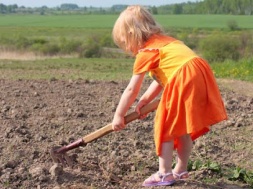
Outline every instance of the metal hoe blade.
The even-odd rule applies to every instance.
[[[63,165],[65,167],[70,166],[71,168],[74,164],[74,163],[70,157],[67,154],[68,151],[78,147],[81,146],[85,145],[85,144],[82,138],[73,142],[66,146],[60,147],[58,146],[54,147],[50,150],[50,154],[52,159],[55,163],[59,163]]]
[[[60,148],[59,147],[55,147],[51,149],[50,152],[51,157],[54,162],[55,163],[59,163],[63,165],[63,167],[72,167],[74,163],[73,162],[71,158],[70,158],[66,152],[59,152],[56,150]]]

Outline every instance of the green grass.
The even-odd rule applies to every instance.
[[[16,40],[22,37],[35,39],[42,38],[51,41],[58,41],[62,37],[73,40],[84,41],[92,35],[110,35],[115,21],[119,15],[44,15],[46,16],[38,15],[0,15],[0,44],[13,44],[12,39]],[[213,30],[224,30],[226,33],[228,29],[227,22],[233,19],[241,29],[253,29],[253,17],[251,16],[214,15],[155,15],[156,20],[171,33],[179,34],[182,33],[192,33],[190,34],[203,33],[199,31],[204,29],[206,33]]]
[[[49,15],[45,16],[37,15],[8,15],[2,16],[1,14],[0,19],[0,27],[57,27],[78,28],[91,28],[95,29],[102,28],[112,28],[115,21],[117,19],[117,15]]]
[[[45,38],[51,40],[56,40],[61,37],[69,38],[74,40],[78,40],[82,41],[88,39],[86,38],[92,35],[97,35],[110,34],[114,23],[116,19],[116,15],[64,15],[56,16],[58,15],[51,16],[29,15],[0,15],[0,41],[1,39],[3,44],[4,40],[19,38],[19,36],[23,36],[33,38]]]
[[[132,71],[133,59],[89,59],[67,58],[62,59],[50,59],[30,61],[14,61],[0,60],[0,79],[50,79],[54,78],[59,79],[77,79],[100,80],[128,80],[131,76]]]
[[[97,35],[110,34],[111,30],[103,28],[99,29],[95,29],[75,28],[67,28],[47,27],[4,27],[0,28],[0,41],[6,42],[3,40],[16,39],[23,37],[30,38],[34,38],[38,39],[39,38],[51,40],[58,40],[63,37],[68,39],[84,41],[89,37],[92,35]]]
[[[52,27],[69,28],[82,28],[111,29],[118,16],[119,15],[48,15],[44,16],[40,15],[0,15],[0,27],[44,27],[48,28]],[[227,23],[232,20],[238,24],[239,28],[246,29],[253,29],[253,16],[223,15],[155,15],[156,20],[163,26],[166,28],[174,27],[181,28],[227,28]]]
[[[167,28],[173,27],[180,28],[217,28],[221,29],[228,28],[228,22],[232,20],[236,22],[238,24],[239,28],[248,29],[253,29],[253,17],[251,16],[244,16],[224,15],[157,15],[156,17],[159,23],[163,26]]]
[[[226,61],[222,63],[212,63],[211,66],[214,71],[216,77],[221,78],[226,78],[235,79],[253,82],[253,59],[242,59],[237,62],[233,61]]]
[[[132,73],[133,59],[119,59],[97,58],[91,59],[69,58],[57,58],[55,59],[50,59],[27,61],[20,61],[0,60],[0,79],[48,79],[52,78],[61,79],[77,79],[102,80],[127,80],[131,77]],[[231,61],[227,61],[223,63],[212,63],[211,66],[217,78],[226,78],[235,79],[253,82],[253,62],[252,58],[247,60],[241,60],[237,62]]]

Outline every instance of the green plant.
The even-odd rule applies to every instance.
[[[196,161],[190,161],[188,164],[188,170],[194,170],[207,169],[214,172],[221,173],[221,166],[216,162],[214,162],[210,161],[210,160],[205,163],[199,160],[194,160]]]
[[[199,160],[195,160],[197,161],[190,161],[188,164],[188,170],[199,170],[202,166],[202,162]]]
[[[48,43],[48,40],[47,40],[43,38],[34,38],[32,41],[33,44],[41,44],[42,45]]]
[[[226,59],[237,60],[238,60],[240,56],[239,51],[240,44],[238,38],[227,35],[211,35],[200,41],[200,45],[199,47],[201,52],[206,59],[211,62],[220,61],[225,61]]]
[[[112,39],[112,36],[110,34],[106,34],[102,36],[99,43],[100,43],[102,47],[116,47]]]
[[[252,57],[253,47],[253,37],[252,32],[246,31],[244,31],[240,33],[238,37],[239,37],[240,43],[240,52],[242,57],[248,58]]]
[[[101,54],[102,50],[101,46],[98,45],[100,44],[94,44],[96,43],[89,45],[88,45],[84,48],[83,53],[82,51],[79,55],[79,57],[92,58],[97,58],[101,57]]]
[[[238,167],[236,167],[232,172],[232,174],[227,178],[230,180],[235,181],[237,180],[242,181],[248,184],[253,187],[253,172],[247,171],[245,169]]]
[[[45,55],[55,55],[59,53],[60,51],[60,47],[56,44],[46,44],[42,46],[40,50],[41,53]]]
[[[79,57],[92,58],[97,58],[101,57],[102,51],[102,47],[100,43],[100,36],[98,35],[93,35],[89,37],[86,43],[83,48],[83,52],[82,50],[79,54]]]
[[[229,180],[244,180],[244,178],[246,174],[246,170],[238,167],[236,168],[231,172],[233,173],[229,178]]]
[[[196,161],[189,161],[188,166],[188,171],[195,170],[195,171],[197,170],[206,169],[211,171],[212,172],[227,178],[228,180],[235,181],[239,181],[244,182],[253,187],[253,172],[245,170],[245,169],[238,167],[231,167],[222,169],[221,165],[216,162],[215,162],[208,160],[207,162],[203,162],[199,160],[194,160]],[[224,173],[229,173],[227,174],[222,174]]]
[[[26,37],[22,36],[19,36],[16,40],[16,45],[18,49],[24,50],[28,48],[33,42]]]
[[[232,31],[240,29],[239,28],[239,27],[236,21],[234,20],[229,20],[227,23],[228,28]]]
[[[221,173],[221,166],[216,162],[209,161],[202,166],[205,167],[209,170],[210,170],[214,172]]]
[[[62,54],[69,54],[78,52],[82,45],[82,42],[81,41],[73,40],[68,40],[67,38],[63,37],[61,37],[59,41],[59,45],[60,51]]]
[[[183,31],[177,35],[177,38],[183,41],[186,45],[192,49],[196,49],[198,45],[199,41],[199,39],[198,34],[195,34],[190,31],[186,32],[183,32]]]

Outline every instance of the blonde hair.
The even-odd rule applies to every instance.
[[[141,6],[137,5],[132,5],[134,6],[128,6],[120,15],[116,21],[112,32],[112,36],[115,43],[119,47],[127,52],[133,53],[134,55],[138,53],[138,51],[144,44],[149,38],[151,36],[154,34],[159,34],[163,33],[163,29],[157,24],[152,15],[147,9]]]

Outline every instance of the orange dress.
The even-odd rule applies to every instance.
[[[207,62],[198,56],[190,49],[180,41],[168,36],[158,35],[154,35],[148,40],[143,49],[140,50],[136,56],[133,70],[133,74],[137,74],[149,71],[152,78],[154,78],[164,89],[156,112],[154,128],[154,137],[157,155],[161,155],[161,143],[174,140],[174,145],[177,149],[177,138],[186,134],[190,134],[193,141],[210,130],[210,126],[223,120],[227,119],[227,115],[215,78],[211,69]]]

